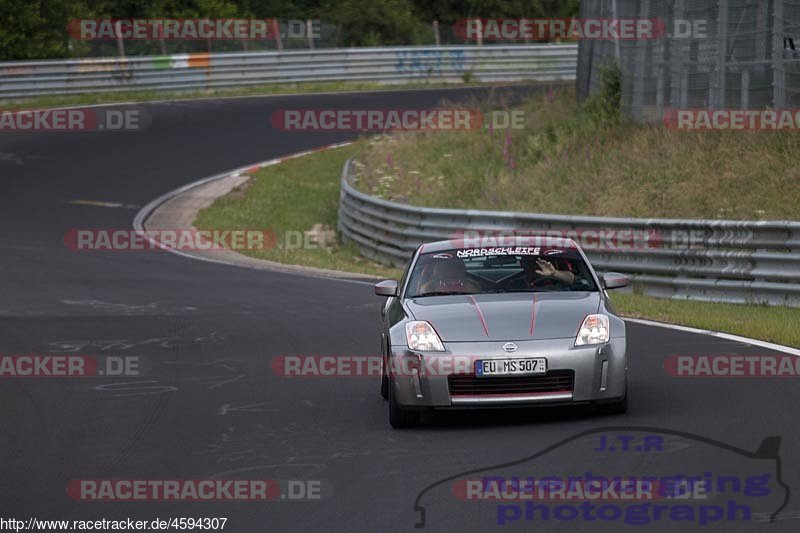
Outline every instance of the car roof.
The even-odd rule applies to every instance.
[[[574,239],[553,237],[541,235],[528,235],[524,236],[514,235],[504,235],[499,232],[494,235],[483,235],[473,236],[468,233],[456,235],[451,239],[421,244],[420,253],[428,253],[456,249],[488,248],[499,247],[522,247],[537,246],[551,248],[569,248],[580,249]]]

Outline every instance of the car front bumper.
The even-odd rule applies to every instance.
[[[503,342],[479,342],[445,343],[446,352],[411,352],[407,346],[396,346],[392,348],[390,368],[402,368],[406,370],[392,373],[391,383],[399,404],[406,408],[454,408],[493,407],[515,405],[598,402],[613,402],[626,396],[626,375],[627,371],[626,342],[624,337],[617,337],[602,345],[573,347],[574,338],[527,341],[515,341],[519,349],[513,354],[502,350]],[[503,387],[502,393],[486,392],[487,387],[479,387],[479,392],[469,392],[451,385],[450,377],[455,375],[481,385],[480,381],[493,378],[474,378],[474,366],[465,362],[480,359],[504,359],[511,358],[542,357],[547,360],[546,386],[534,380],[534,388],[545,388],[545,392],[529,390],[524,386]],[[448,372],[448,364],[440,364],[433,358],[444,358],[461,361],[453,372]],[[565,379],[569,375],[572,381]]]

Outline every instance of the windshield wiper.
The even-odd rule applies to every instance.
[[[411,297],[412,298],[435,296],[463,295],[474,294],[476,293],[454,291],[444,291],[440,292],[432,291],[418,294]]]
[[[493,293],[512,293],[533,292],[558,292],[551,290],[547,289],[533,288],[527,289],[497,289],[490,292]]]

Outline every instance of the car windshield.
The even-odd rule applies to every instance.
[[[588,266],[576,249],[562,248],[519,247],[499,248],[466,248],[426,253],[420,255],[411,273],[406,294],[407,298],[464,294],[559,291],[597,291],[597,286]]]

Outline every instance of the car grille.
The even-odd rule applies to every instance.
[[[487,396],[510,395],[527,395],[541,393],[573,392],[574,383],[574,372],[570,370],[552,370],[543,375],[533,376],[518,376],[486,377],[481,378],[474,375],[449,375],[448,380],[450,396]]]

